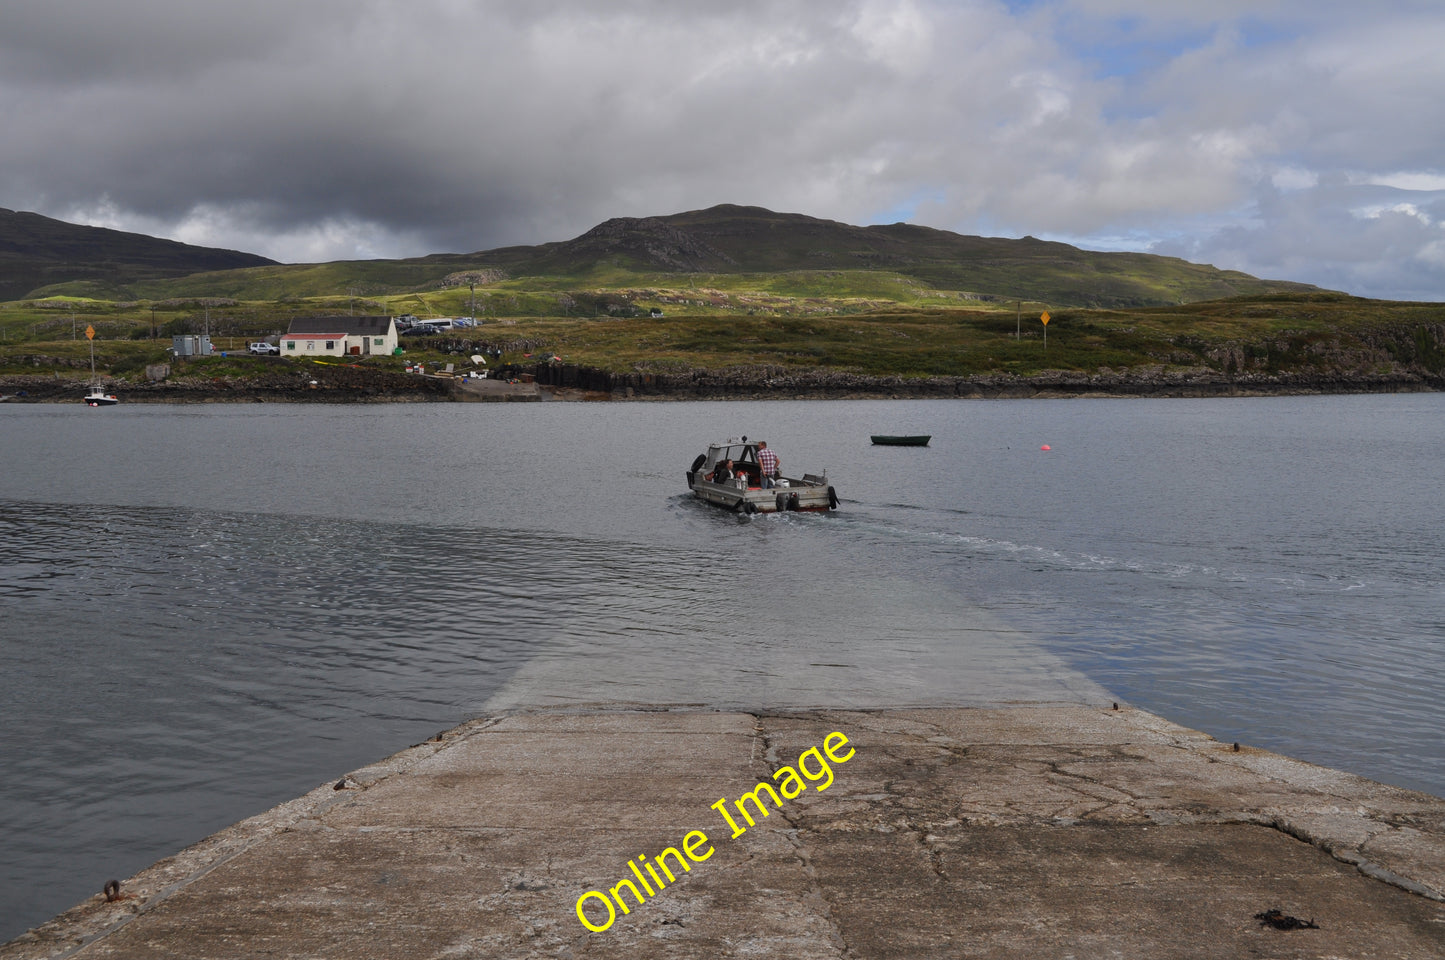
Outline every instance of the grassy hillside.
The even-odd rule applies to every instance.
[[[609,263],[635,270],[666,268],[678,272],[739,273],[879,270],[909,277],[935,289],[971,297],[1037,300],[1061,306],[1131,306],[1164,305],[1233,296],[1310,290],[1308,285],[1262,280],[1240,273],[1148,254],[1092,252],[1028,237],[1019,240],[973,237],[907,224],[860,227],[793,214],[780,214],[760,208],[724,205],[704,210],[645,220],[612,219],[576,239],[542,250],[522,268],[534,272],[565,273]]]
[[[49,286],[80,281],[94,284],[109,295],[138,279],[182,276],[200,271],[224,270],[272,263],[265,258],[245,253],[201,247],[113,230],[75,225],[34,214],[0,208],[0,301],[18,299]]]

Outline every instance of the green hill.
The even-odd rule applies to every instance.
[[[42,288],[81,280],[109,289],[143,279],[178,277],[202,271],[228,270],[274,263],[263,257],[241,252],[201,247],[115,230],[71,224],[36,214],[0,208],[0,301],[21,299]]]
[[[784,296],[900,302],[1025,301],[1056,307],[1126,308],[1171,305],[1232,297],[1317,291],[1306,284],[1262,280],[1243,273],[1150,254],[1092,252],[1052,241],[972,237],[908,224],[862,227],[754,207],[725,205],[662,217],[611,219],[568,241],[405,259],[282,265],[251,256],[250,263],[208,262],[201,256],[243,258],[249,255],[207,250],[85,227],[92,249],[75,248],[64,273],[50,255],[48,273],[35,270],[12,277],[0,259],[0,298],[70,296],[117,300],[226,297],[242,301],[349,295],[383,298],[461,288],[505,289],[512,300],[525,291],[561,290],[576,300],[587,291],[711,287]],[[11,214],[0,222],[0,253],[26,249],[14,232],[17,220],[34,214]],[[167,250],[175,259],[158,262]],[[518,312],[534,314],[525,303]]]
[[[1159,306],[1236,296],[1317,290],[1308,284],[1261,280],[1243,273],[1150,254],[1090,252],[1058,242],[974,237],[908,224],[861,227],[795,214],[781,214],[756,207],[722,206],[657,218],[609,220],[574,240],[530,248],[513,248],[477,255],[515,275],[579,275],[617,270],[720,274],[871,270],[903,275],[935,288],[982,299],[1022,299],[1062,306],[1113,307]]]

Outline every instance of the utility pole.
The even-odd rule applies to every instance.
[[[1021,339],[1021,301],[1016,300],[1016,340]]]

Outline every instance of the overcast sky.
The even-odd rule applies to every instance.
[[[1089,248],[1156,252],[1374,297],[1445,300],[1445,0],[332,0],[0,0],[0,207],[258,253],[289,262],[461,252],[571,238],[608,217],[662,215],[730,201],[862,224],[905,221],[971,234],[1058,239]]]

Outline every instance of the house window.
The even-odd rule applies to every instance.
[[[307,340],[307,347],[309,351],[314,351],[315,347],[315,341]]]
[[[293,351],[296,349],[296,341],[287,341],[287,349]]]
[[[335,347],[335,341],[326,341],[326,350],[333,350]]]
[[[379,347],[384,346],[384,339],[379,337],[373,339],[373,345]]]

